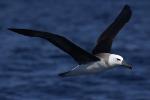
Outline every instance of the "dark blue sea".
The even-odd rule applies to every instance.
[[[0,100],[150,100],[150,0],[1,0],[0,3]],[[23,28],[51,32],[64,36],[68,38],[89,52],[91,52],[95,44],[98,37],[117,16],[125,4],[130,5],[133,12],[133,15],[129,23],[126,24],[117,36],[112,47],[114,53],[122,55],[129,63],[133,65],[133,69],[131,70],[119,67],[105,72],[93,75],[82,76],[66,78],[61,78],[56,75],[62,72],[67,71],[78,64],[67,54],[52,44],[42,39],[36,38],[31,38],[20,35],[7,30],[7,28]]]

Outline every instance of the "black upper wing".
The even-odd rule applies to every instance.
[[[20,29],[10,28],[8,29],[14,32],[16,32],[23,35],[34,37],[40,37],[45,39],[52,43],[64,51],[69,54],[80,64],[84,64],[86,63],[100,60],[100,59],[93,55],[87,52],[67,39],[63,37],[52,33],[44,32],[37,31],[25,29]]]
[[[118,16],[115,20],[102,34],[98,39],[96,46],[93,50],[92,52],[93,54],[104,53],[110,53],[111,51],[111,49],[112,43],[115,37],[120,30],[129,20],[132,14],[130,7],[127,5],[126,4]]]

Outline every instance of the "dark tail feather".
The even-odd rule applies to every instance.
[[[9,28],[7,29],[17,33],[27,36],[36,37],[41,37],[46,35],[46,33],[38,31],[35,31],[27,29],[17,29],[13,28]]]
[[[58,76],[62,77],[66,77],[69,76],[70,71],[69,71],[62,73],[58,74]]]

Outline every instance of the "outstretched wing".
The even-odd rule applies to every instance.
[[[37,31],[25,29],[21,29],[9,28],[9,30],[10,30],[17,33],[27,36],[34,37],[39,37],[47,40],[52,43],[56,46],[72,56],[74,59],[75,60],[79,63],[77,64],[84,64],[86,63],[100,60],[100,59],[93,55],[87,52],[67,39],[63,37],[52,33],[44,32]]]
[[[128,22],[131,17],[132,13],[130,7],[127,5],[126,4],[118,16],[115,20],[102,34],[98,39],[96,46],[93,50],[92,52],[93,54],[104,53],[110,53],[111,51],[111,49],[112,43],[115,37],[122,27]]]

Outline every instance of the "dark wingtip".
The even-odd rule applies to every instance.
[[[24,35],[26,35],[26,31],[25,33],[23,29],[10,28],[7,29],[9,30],[16,33]]]
[[[8,28],[8,30],[12,31],[16,30],[13,28]]]
[[[124,7],[125,8],[130,9],[130,7],[127,3]]]
[[[41,35],[40,32],[27,29],[22,29],[12,28],[8,28],[8,30],[15,32],[19,34],[21,34],[27,36],[36,37]]]
[[[130,15],[132,14],[132,12],[130,6],[126,4],[123,9]]]
[[[22,30],[20,29],[12,28],[8,28],[8,30],[15,32],[18,32]]]
[[[125,5],[122,10],[119,16],[120,19],[125,22],[128,22],[132,15],[132,13],[131,9],[129,5]]]

